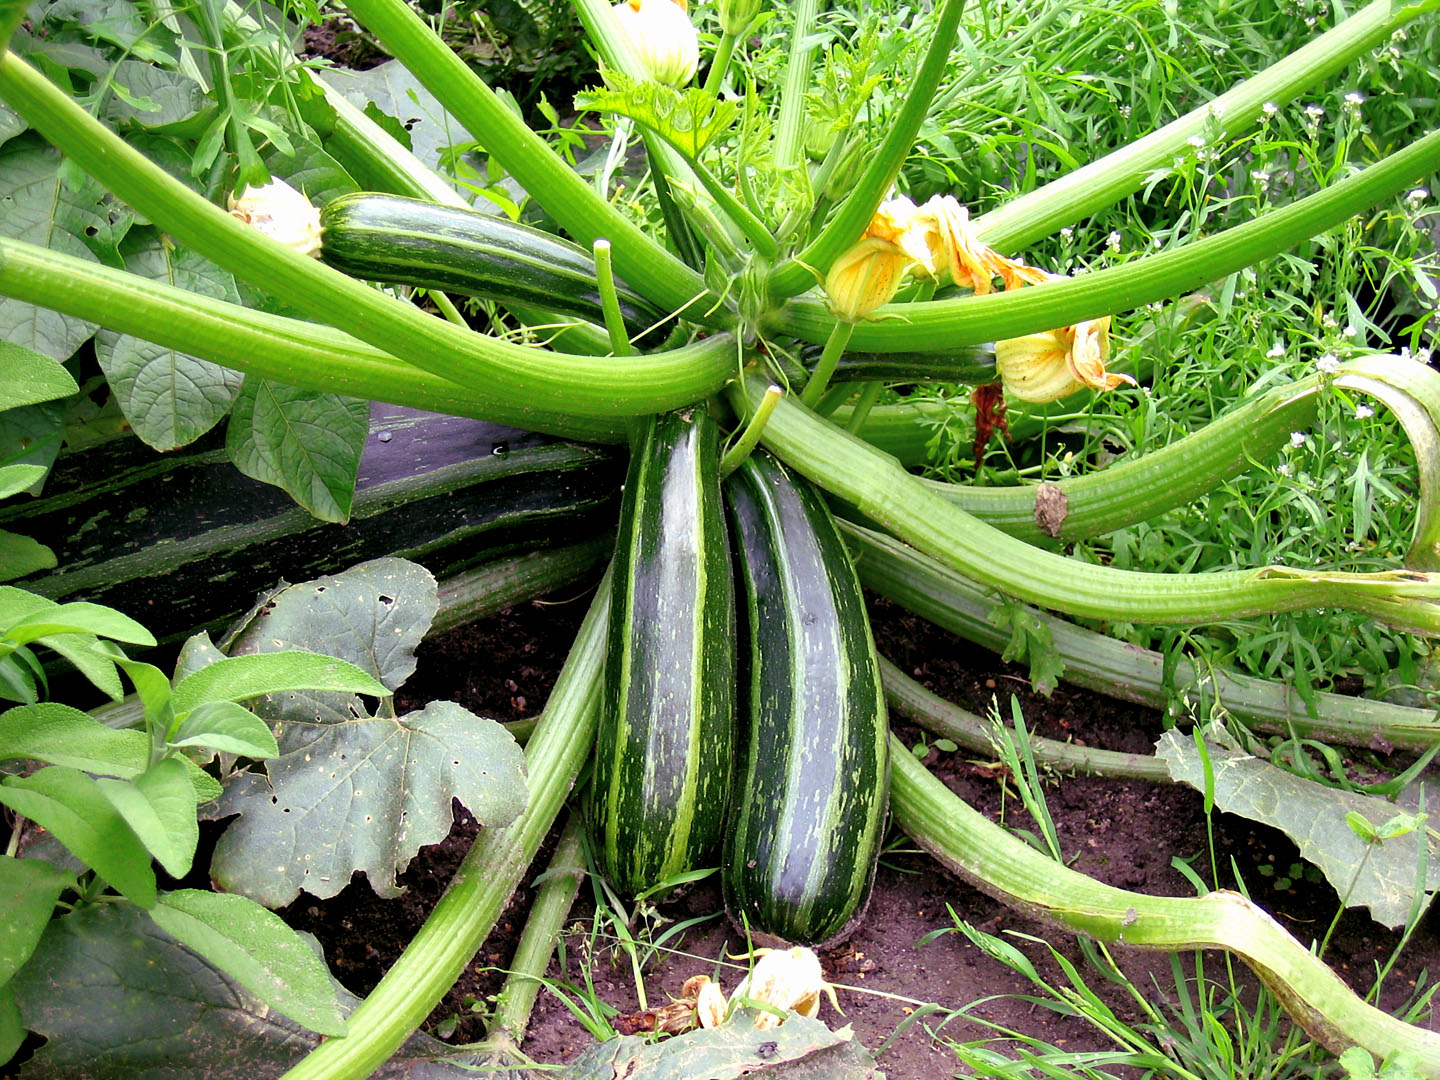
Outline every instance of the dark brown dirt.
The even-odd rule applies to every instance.
[[[962,919],[990,933],[1043,936],[1072,959],[1081,956],[1074,936],[1025,918],[949,876],[897,834],[881,865],[868,915],[851,940],[823,955],[828,977],[840,985],[844,1019],[821,1013],[833,1025],[849,1022],[866,1045],[877,1050],[917,1009],[939,1005],[889,1044],[878,1059],[891,1080],[947,1075],[958,1067],[943,1039],[980,1039],[985,1029],[972,1019],[944,1020],[948,1011],[971,1005],[970,1014],[1041,1037],[1068,1050],[1101,1049],[1108,1045],[1092,1028],[1013,995],[1030,993],[1029,983],[952,932],[920,942]],[[1185,858],[1206,881],[1211,881],[1202,798],[1185,787],[1069,776],[1047,790],[1050,809],[1070,865],[1114,885],[1154,894],[1193,895],[1193,890],[1171,860]],[[872,612],[880,650],[936,692],[978,713],[1015,694],[1034,733],[1130,752],[1146,752],[1162,729],[1152,712],[1063,686],[1048,700],[1031,694],[1024,672],[881,601]],[[402,708],[445,697],[500,719],[522,718],[540,710],[584,610],[583,601],[527,606],[424,643],[418,673],[403,690]],[[339,978],[355,993],[367,993],[429,912],[475,829],[467,818],[443,844],[424,850],[401,879],[410,891],[394,901],[381,901],[360,881],[328,903],[303,899],[282,914],[319,937]],[[1303,882],[1278,892],[1261,866],[1289,867],[1296,849],[1281,833],[1217,812],[1213,822],[1223,885],[1234,886],[1231,859],[1255,897],[1307,944],[1323,935],[1337,903],[1328,886]],[[717,886],[707,880],[658,912],[666,921],[711,917],[671,942],[644,971],[645,990],[651,1006],[667,1003],[690,974],[708,973],[743,941],[724,919]],[[454,1022],[452,1041],[481,1039],[488,996],[496,993],[532,896],[527,887],[518,893],[468,972],[431,1017],[430,1027]],[[964,752],[942,754],[931,748],[925,761],[953,790],[993,818],[1022,829],[1031,825],[998,770]],[[1358,911],[1344,915],[1326,957],[1362,993],[1399,939]],[[565,1062],[593,1041],[556,996],[543,991],[523,1049],[539,1062]],[[1395,1010],[1413,993],[1424,972],[1440,970],[1440,917],[1425,917],[1386,983],[1381,1005]],[[630,960],[601,940],[590,966],[595,996],[622,1015],[639,1009]],[[551,978],[578,981],[591,930],[590,888],[583,885],[565,939],[566,966],[551,963]],[[1174,999],[1168,956],[1127,951],[1119,958],[1132,979],[1157,1003]],[[1037,943],[1011,938],[1050,975],[1059,971]],[[1101,993],[1122,1015],[1134,1005],[1108,985]],[[922,741],[918,730],[900,730],[908,745]],[[1239,979],[1255,981],[1237,964]],[[730,987],[739,975],[721,975]]]

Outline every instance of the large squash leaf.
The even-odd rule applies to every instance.
[[[88,906],[50,924],[35,954],[12,983],[25,1025],[48,1039],[24,1069],[28,1080],[190,1080],[279,1076],[318,1044],[319,1038],[227,976],[210,961],[181,944],[130,904]],[[384,1080],[455,1080],[476,1075],[442,1059],[462,1060],[449,1047],[418,1033],[373,1075]],[[341,1013],[349,1014],[358,1000],[337,987],[333,990]]]
[[[1394,930],[1405,925],[1419,886],[1428,891],[1440,888],[1440,852],[1430,845],[1425,882],[1418,881],[1420,843],[1430,843],[1424,828],[1368,846],[1346,822],[1347,813],[1358,813],[1377,828],[1395,816],[1400,807],[1384,799],[1340,790],[1301,778],[1261,759],[1206,740],[1213,777],[1214,804],[1221,809],[1281,829],[1296,843],[1301,857],[1314,864],[1351,907],[1367,907],[1374,920]],[[1157,754],[1166,764],[1173,779],[1205,791],[1205,766],[1190,734],[1171,730],[1157,742]]]

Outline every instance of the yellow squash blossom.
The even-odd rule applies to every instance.
[[[265,185],[247,188],[238,199],[232,194],[227,201],[227,207],[232,215],[288,247],[308,256],[319,257],[322,233],[319,210],[300,192],[281,179],[275,178]]]
[[[1109,356],[1109,316],[1044,332],[995,342],[996,366],[1007,396],[1033,403],[1054,401],[1086,387],[1110,391],[1123,383],[1135,383],[1129,376],[1106,371],[1105,364]]]
[[[844,321],[857,322],[893,297],[914,260],[904,249],[891,241],[877,236],[867,236],[842,255],[831,267],[824,284],[831,312]]]
[[[683,87],[695,77],[699,61],[698,32],[688,16],[685,0],[623,0],[612,8],[622,28],[639,55],[646,70],[655,81],[675,87]]]

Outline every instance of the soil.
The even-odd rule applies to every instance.
[[[1025,1032],[1072,1052],[1111,1048],[1095,1029],[1030,1001],[1027,981],[953,932],[959,919],[992,934],[1042,936],[1085,970],[1076,936],[1024,917],[950,876],[898,835],[881,863],[867,916],[849,940],[821,954],[828,979],[839,985],[843,1019],[824,1007],[820,1016],[835,1026],[849,1022],[891,1080],[951,1075],[959,1066],[946,1042],[985,1038],[984,1021]],[[1171,860],[1182,859],[1210,882],[1206,820],[1201,795],[1187,788],[1136,781],[1069,777],[1055,779],[1046,794],[1069,864],[1110,884],[1152,894],[1193,895],[1193,889]],[[980,714],[1015,694],[1034,733],[1129,752],[1148,752],[1163,728],[1155,712],[1063,686],[1047,699],[1031,694],[1025,671],[879,600],[871,611],[880,651],[940,695]],[[446,698],[501,720],[533,716],[542,706],[586,605],[572,597],[567,602],[529,604],[425,642],[416,675],[402,688],[402,708]],[[422,850],[401,879],[409,892],[387,902],[358,880],[330,902],[302,899],[283,913],[292,924],[317,934],[338,978],[355,993],[367,994],[422,922],[476,831],[464,814],[445,843]],[[1323,936],[1338,902],[1330,887],[1301,880],[1281,891],[1274,884],[1298,855],[1283,833],[1219,812],[1212,818],[1223,884],[1234,886],[1232,863],[1256,898],[1307,945]],[[709,879],[658,909],[657,935],[675,920],[702,920],[663,947],[644,968],[644,987],[652,1008],[679,995],[682,981],[743,950],[742,939],[724,917],[718,887]],[[429,1020],[429,1028],[458,1043],[482,1039],[487,1003],[498,991],[532,896],[528,885],[518,892],[473,964]],[[551,961],[550,979],[578,984],[587,959],[595,996],[623,1017],[640,1009],[628,956],[604,944],[591,947],[592,891],[583,885],[562,942],[566,965]],[[953,790],[989,816],[1019,830],[1031,826],[1000,771],[964,752],[942,753],[931,747],[924,760]],[[1356,910],[1344,914],[1325,954],[1342,977],[1363,994],[1400,939]],[[523,1049],[538,1063],[566,1062],[594,1041],[555,994],[542,991]],[[1380,1005],[1395,1011],[1424,984],[1424,972],[1440,970],[1440,916],[1424,917],[1386,983]],[[1175,1004],[1169,955],[1124,951],[1116,957],[1133,982],[1159,1007]],[[1123,1018],[1138,1020],[1135,1002],[1090,969],[1087,979]],[[1049,977],[1060,977],[1042,942],[1008,935]],[[923,743],[919,730],[899,728],[907,746]],[[1440,1015],[1431,1010],[1421,1020],[1440,1031]],[[1238,980],[1254,989],[1249,971],[1236,964]],[[543,871],[549,853],[543,849],[531,873]],[[1223,963],[1212,957],[1208,972],[1224,973]],[[740,976],[721,972],[727,988]]]

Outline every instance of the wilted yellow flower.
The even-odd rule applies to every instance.
[[[824,288],[829,298],[830,311],[838,317],[850,322],[858,321],[893,298],[913,260],[904,249],[891,241],[877,236],[866,236],[834,262],[825,279]]]
[[[685,0],[623,0],[612,8],[622,28],[639,55],[646,69],[655,81],[677,87],[687,85],[695,76],[699,61],[699,45],[698,32],[688,16]]]
[[[247,188],[238,199],[232,194],[227,201],[227,207],[232,215],[288,247],[308,256],[319,257],[322,233],[319,210],[300,192],[281,179],[275,178],[263,186]]]
[[[1086,387],[1110,391],[1123,383],[1135,383],[1129,376],[1106,371],[1105,364],[1109,356],[1109,332],[1110,318],[1106,317],[1044,332],[995,342],[996,365],[1007,396],[1033,403],[1053,401]]]
[[[827,994],[835,1008],[840,1012],[833,988],[824,979],[819,959],[811,949],[798,946],[783,950],[757,950],[757,955],[764,953],[731,996],[731,1003],[744,999],[766,1004],[784,1012],[794,1011],[813,1019],[818,1013],[821,993]],[[756,1018],[756,1028],[771,1028],[781,1022],[783,1017],[764,1011]]]

